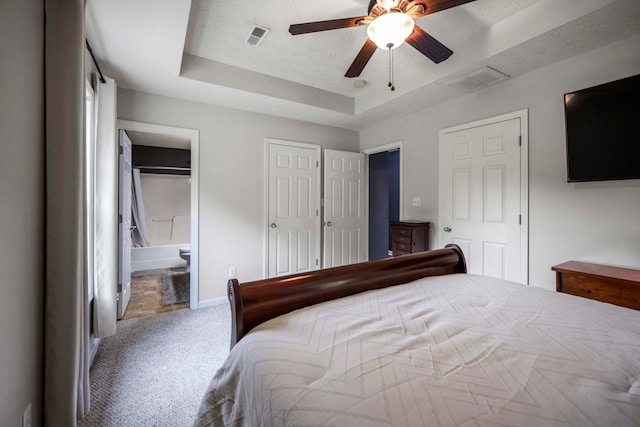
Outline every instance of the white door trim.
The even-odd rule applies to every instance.
[[[521,146],[520,169],[520,190],[521,194],[520,203],[520,210],[522,217],[520,231],[521,253],[520,266],[520,273],[521,283],[529,284],[528,265],[528,226],[529,222],[528,209],[529,192],[528,171],[528,147],[529,143],[528,134],[528,109],[523,109],[515,111],[443,129],[439,131],[439,141],[441,141],[444,135],[450,133],[500,122],[520,118],[520,124]],[[439,184],[439,218],[443,217],[442,206],[443,208],[443,195]],[[436,232],[441,246],[443,245],[443,236],[439,228]],[[442,158],[439,156],[439,168],[442,164]]]
[[[117,120],[117,129],[161,134],[189,138],[191,142],[191,187],[190,202],[191,216],[190,239],[191,254],[190,263],[190,308],[195,309],[199,308],[199,204],[199,131],[195,129],[182,128],[178,127],[133,121],[125,120]]]
[[[263,155],[264,159],[264,186],[263,215],[264,219],[263,240],[264,261],[263,270],[263,277],[269,277],[269,241],[268,237],[269,233],[269,147],[271,144],[288,146],[316,150],[318,162],[317,173],[317,192],[318,196],[317,205],[319,210],[322,211],[321,174],[320,170],[322,165],[321,149],[321,145],[271,138],[264,138],[264,151]],[[321,232],[321,219],[319,214],[316,221],[316,231],[317,235],[316,244],[316,252],[318,259],[318,268],[323,264],[321,246],[322,235]]]

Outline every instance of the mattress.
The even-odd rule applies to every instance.
[[[411,283],[367,292],[304,308],[261,324],[240,340],[212,379],[197,414],[195,426],[471,426],[482,425],[555,426],[640,426],[640,312],[612,305],[482,276],[456,274],[421,279]]]

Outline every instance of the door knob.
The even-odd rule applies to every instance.
[[[325,224],[329,227],[333,226],[332,225],[332,222],[330,221]]]
[[[275,228],[278,226],[274,223],[271,223],[270,226],[271,228]]]
[[[450,232],[453,230],[449,227],[447,225],[445,228],[444,226],[444,231],[449,233]]]

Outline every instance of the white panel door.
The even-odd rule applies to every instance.
[[[324,165],[324,249],[323,265],[325,268],[334,267],[365,261],[368,259],[368,240],[365,207],[365,187],[364,154],[331,150],[325,150]]]
[[[521,233],[521,174],[520,117],[511,119],[441,134],[440,143],[440,229],[441,244],[454,243],[461,247],[466,258],[469,273],[496,277],[521,282]]]
[[[320,198],[319,193],[319,148],[306,147],[301,144],[291,145],[268,143],[269,164],[268,169],[268,273],[269,277],[291,274],[313,270],[319,268],[319,230],[320,226],[319,207]]]
[[[128,305],[131,295],[130,285],[131,271],[131,218],[132,214],[131,205],[132,156],[132,144],[128,136],[124,130],[119,130],[119,143],[121,148],[119,158],[119,215],[120,219],[119,228],[119,262],[117,312],[118,319],[122,319]]]

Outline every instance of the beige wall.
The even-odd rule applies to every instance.
[[[640,37],[634,37],[561,62],[416,113],[363,130],[360,134],[360,147],[364,149],[399,140],[404,140],[404,186],[403,205],[406,218],[416,218],[434,221],[432,245],[438,245],[438,231],[443,227],[438,222],[438,131],[447,127],[522,109],[529,108],[529,205],[530,209],[529,264],[530,284],[555,290],[555,279],[550,266],[572,259],[606,263],[640,268],[640,180],[570,184],[566,182],[563,94],[569,92],[640,73]],[[412,196],[422,197],[422,206],[418,208],[410,206]]]
[[[43,41],[44,16],[43,2],[36,0],[12,0],[0,2],[0,146],[0,281],[2,293],[0,300],[0,425],[22,426],[22,413],[32,403],[32,421],[34,426],[41,425],[42,360],[43,344],[44,246],[44,130]]]
[[[213,106],[127,90],[119,89],[118,94],[118,118],[128,120],[195,129],[199,130],[200,142],[199,184],[200,188],[200,230],[199,300],[203,301],[226,296],[226,286],[229,266],[235,266],[240,281],[255,280],[263,277],[265,250],[264,230],[265,222],[264,183],[265,165],[265,138],[270,138],[318,144],[325,148],[349,151],[358,151],[358,132]]]

